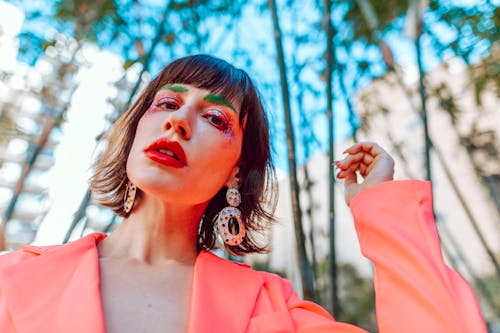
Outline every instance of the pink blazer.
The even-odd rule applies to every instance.
[[[449,333],[467,332],[485,333],[486,329],[473,293],[465,281],[444,263],[431,209],[430,183],[416,181],[386,182],[361,193],[354,198],[351,206],[362,251],[375,264],[375,278],[377,317],[380,333],[444,332]],[[99,269],[96,245],[106,235],[92,234],[81,239],[62,246],[42,247],[26,246],[21,250],[0,257],[0,333],[105,333],[99,285]],[[285,332],[319,332],[360,333],[365,331],[352,325],[337,322],[323,309],[316,304],[299,299],[288,281],[270,273],[254,271],[247,266],[227,261],[207,252],[201,252],[196,260],[188,332],[192,333]]]

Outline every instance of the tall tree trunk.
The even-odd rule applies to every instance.
[[[310,245],[312,265],[313,280],[317,281],[318,277],[318,273],[317,271],[318,267],[316,253],[315,242],[314,213],[313,215],[314,209],[314,200],[312,190],[313,185],[312,181],[309,176],[308,164],[306,163],[304,166],[304,188],[307,194],[309,202],[309,206],[306,212],[309,220],[310,228],[308,236],[309,241]]]
[[[70,226],[67,231],[65,236],[63,240],[63,243],[67,243],[71,238],[72,234],[74,230],[78,224],[86,215],[86,210],[89,203],[91,199],[91,192],[90,188],[88,188],[85,194],[83,199],[80,204],[78,209],[77,210],[73,215],[73,220]]]
[[[329,151],[329,175],[328,179],[329,183],[329,222],[330,256],[329,267],[331,283],[331,294],[332,312],[335,317],[339,317],[341,312],[340,304],[338,296],[338,272],[336,251],[335,212],[335,172],[334,167],[335,143],[335,123],[333,115],[333,76],[332,78],[334,63],[333,34],[333,28],[331,22],[331,0],[324,0],[325,11],[324,18],[324,28],[326,32],[327,43],[326,48],[326,56],[327,64],[325,73],[327,90],[327,109],[328,125]]]
[[[315,294],[313,277],[311,265],[306,253],[305,242],[305,237],[302,222],[302,215],[300,205],[295,152],[295,141],[292,126],[292,120],[289,93],[284,55],[281,38],[281,32],[277,13],[276,0],[268,0],[268,6],[271,12],[274,32],[274,37],[277,54],[277,61],[279,69],[284,111],[285,115],[288,158],[290,173],[289,177],[295,234],[300,270],[301,274],[302,288],[304,298],[312,300],[315,299]]]
[[[312,190],[314,185],[309,175],[309,164],[307,160],[303,168],[304,175],[303,190],[305,189],[308,200],[308,207],[305,211],[309,221],[309,229],[308,238],[310,246],[310,251],[312,263],[313,278],[317,289],[318,275],[318,268],[315,243],[315,235],[314,207],[314,198]],[[303,112],[303,94],[299,93],[297,98],[301,116],[301,128],[308,128],[312,136],[310,125],[309,125]],[[311,139],[305,135],[302,135],[302,144],[304,148],[304,153],[307,159],[310,156],[309,146]]]
[[[424,129],[424,137],[425,157],[425,161],[426,179],[430,181],[432,180],[431,161],[430,153],[431,149],[428,122],[428,116],[426,98],[426,92],[425,88],[424,79],[425,74],[423,68],[422,58],[421,41],[420,32],[415,41],[416,56],[417,60],[419,77],[419,93],[421,104],[421,116],[422,122]]]

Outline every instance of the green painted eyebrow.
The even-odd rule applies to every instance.
[[[186,87],[180,84],[168,84],[164,86],[159,91],[168,90],[175,92],[181,93],[186,92],[188,92],[189,89]]]
[[[233,105],[227,100],[221,96],[215,94],[209,93],[204,98],[204,100],[208,101],[215,104],[222,105],[229,107],[231,109],[236,113],[237,113],[237,111]]]
[[[237,111],[235,107],[227,100],[221,96],[216,94],[208,93],[203,99],[207,101],[218,105],[223,105],[228,107],[236,113],[237,113]],[[184,93],[189,91],[189,88],[181,84],[168,84],[159,89],[161,90],[159,91],[168,90],[179,93]]]

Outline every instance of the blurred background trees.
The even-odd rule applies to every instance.
[[[475,286],[489,320],[500,320],[499,284],[500,184],[498,99],[500,92],[499,10],[496,1],[478,0],[466,2],[447,1],[359,0],[323,1],[105,0],[94,1],[72,0],[47,3],[13,0],[12,4],[24,12],[25,20],[19,35],[19,61],[26,64],[25,87],[10,88],[17,72],[3,69],[1,74],[4,93],[0,94],[0,167],[17,168],[15,180],[1,181],[0,204],[8,247],[15,248],[34,239],[51,205],[45,186],[35,186],[36,181],[29,181],[51,168],[55,151],[61,139],[67,111],[80,83],[80,72],[91,65],[87,55],[89,47],[113,53],[120,59],[121,69],[114,81],[116,94],[108,99],[110,110],[106,115],[106,124],[97,138],[96,151],[105,144],[105,131],[136,97],[144,84],[172,59],[191,53],[207,53],[224,58],[248,71],[256,80],[266,101],[272,124],[273,142],[278,167],[286,172],[290,209],[285,221],[293,224],[299,280],[304,297],[320,302],[338,318],[351,321],[373,330],[373,290],[366,277],[341,259],[343,250],[337,224],[346,217],[340,208],[342,197],[334,178],[333,162],[350,143],[360,140],[381,140],[398,160],[401,177],[433,179],[436,198],[436,213],[446,257]],[[91,231],[111,231],[120,221],[112,213],[96,211],[88,190],[75,208],[61,242]],[[455,197],[461,215],[486,266],[485,271],[477,272],[467,246],[459,241],[445,206],[454,206],[439,197]],[[479,216],[466,180],[458,170],[459,162],[470,166],[466,171],[489,208],[486,220]],[[36,85],[30,85],[29,68],[47,68]],[[38,100],[32,110],[21,102],[25,95]],[[14,143],[23,147],[20,154],[12,154]],[[273,245],[278,237],[274,232],[269,236]],[[273,269],[269,257],[264,268]],[[326,170],[321,174],[318,163]]]

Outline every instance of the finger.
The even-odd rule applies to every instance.
[[[343,160],[339,161],[336,162],[336,166],[340,168],[342,170],[346,170],[354,163],[358,163],[362,160],[363,160],[365,154],[364,152],[360,152],[350,155],[346,156]]]
[[[360,164],[361,163],[354,163],[352,164],[345,170],[344,171],[345,174],[354,173],[359,170]]]
[[[345,153],[354,154],[360,152],[366,152],[370,151],[372,146],[376,144],[372,142],[359,142],[361,143],[357,143],[350,147],[345,150]]]
[[[372,156],[374,155],[369,154],[365,154],[364,153],[363,158],[361,162],[366,165],[368,166],[369,165],[373,163],[376,157]]]
[[[350,172],[348,173],[347,173],[344,179],[344,186],[346,187],[353,184],[357,184],[357,176],[355,172]]]
[[[357,170],[361,175],[364,178],[368,175],[373,167],[373,163],[367,164],[366,165],[363,159],[362,161],[358,162],[354,162],[348,166],[345,170],[340,170],[339,175],[338,173],[338,178],[344,178],[347,173],[356,173]],[[371,163],[375,161],[375,159],[370,159]]]
[[[359,170],[363,177],[365,176],[369,167],[372,167],[372,165],[376,160],[371,155],[361,153],[351,156],[336,164],[339,169],[343,171],[350,169],[350,168],[355,165],[358,171]]]
[[[352,184],[357,184],[357,175],[356,173],[357,167],[356,165],[352,165],[348,170],[344,171],[342,171],[341,175],[341,179],[344,179],[344,186],[347,187]]]
[[[381,160],[382,156],[383,155],[379,155],[372,160],[372,163],[369,164],[367,169],[366,172],[368,174],[370,173],[377,163],[377,162]]]
[[[350,174],[351,180],[357,170],[363,178],[363,184],[367,184],[369,186],[393,179],[394,169],[394,161],[390,155],[381,147],[377,144],[370,142],[363,142],[352,146],[346,150],[347,156],[339,165],[346,173],[341,176],[345,178]]]
[[[366,164],[362,163],[360,163],[358,169],[360,173],[363,177],[365,177],[367,173],[368,167]]]
[[[369,153],[370,155],[374,156],[385,153],[381,146],[373,142],[361,142],[352,146],[345,150],[346,153],[351,154],[355,154],[361,152]]]
[[[347,175],[351,173],[355,173],[358,169],[359,167],[359,163],[356,163],[352,164],[347,168],[344,170],[341,169],[337,176],[337,178],[341,178],[341,179],[346,177]]]

